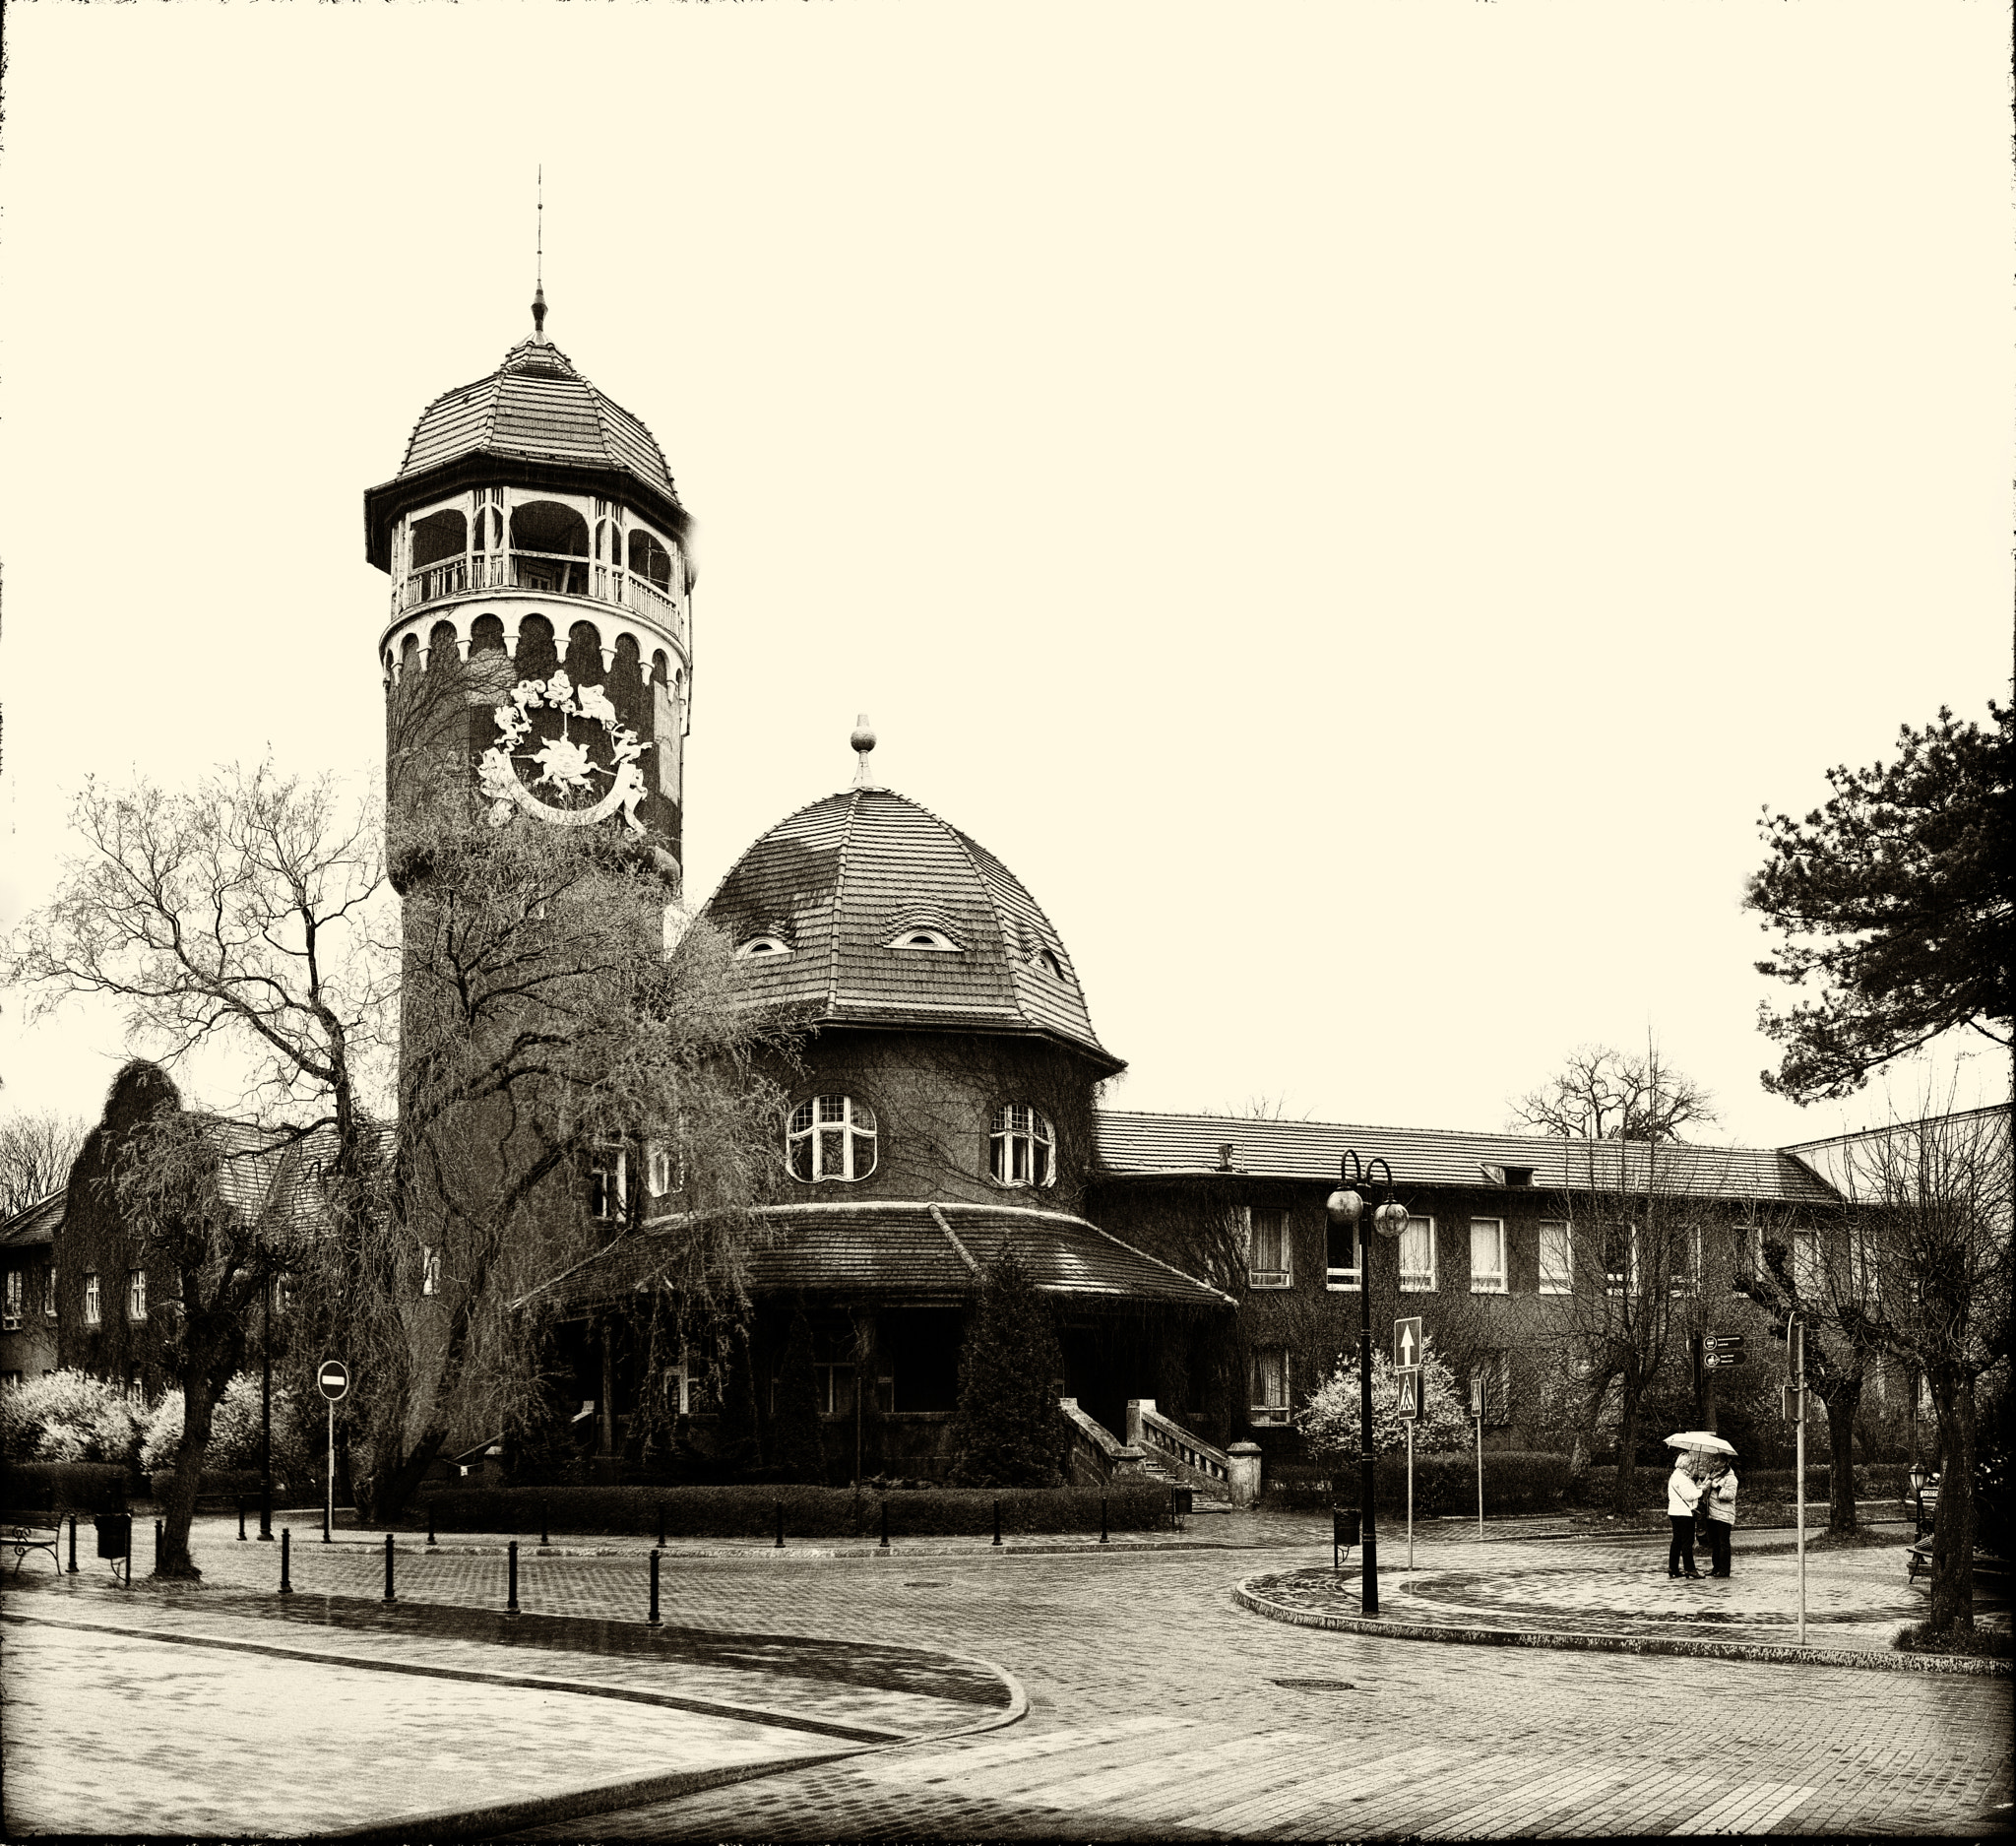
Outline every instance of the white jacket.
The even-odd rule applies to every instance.
[[[1701,1486],[1682,1468],[1676,1467],[1669,1479],[1669,1514],[1672,1517],[1691,1517],[1701,1495]]]
[[[1733,1526],[1734,1522],[1734,1505],[1737,1490],[1737,1479],[1732,1468],[1709,1484],[1706,1493],[1705,1509],[1711,1519]]]

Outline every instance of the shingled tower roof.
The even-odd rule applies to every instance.
[[[662,453],[647,426],[585,379],[563,352],[538,335],[512,348],[491,375],[439,397],[420,414],[396,477],[366,492],[367,555],[379,568],[389,568],[390,529],[403,508],[477,479],[608,493],[631,501],[680,538],[689,524]]]
[[[882,788],[857,787],[810,804],[763,835],[731,869],[704,913],[741,951],[755,996],[822,1024],[976,1030],[1042,1036],[1082,1050],[1106,1072],[1123,1067],[1098,1042],[1072,963],[1056,930],[1023,884],[984,848],[915,802]]]

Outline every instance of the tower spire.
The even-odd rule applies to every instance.
[[[542,162],[536,168],[536,290],[532,308],[535,325],[535,343],[545,344],[543,325],[547,310],[542,286]]]
[[[869,755],[876,745],[876,738],[867,714],[859,714],[850,738],[850,747],[856,752],[857,758],[854,786],[858,788],[872,788],[876,786],[869,768]]]

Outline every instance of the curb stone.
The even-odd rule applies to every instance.
[[[1930,1655],[1867,1649],[1830,1649],[1791,1645],[1568,1631],[1544,1632],[1522,1629],[1389,1622],[1361,1617],[1316,1615],[1287,1608],[1255,1591],[1250,1577],[1231,1589],[1232,1601],[1262,1618],[1292,1625],[1399,1639],[1481,1645],[1844,1667],[1853,1670],[2009,1679],[2016,1662],[1972,1656]]]

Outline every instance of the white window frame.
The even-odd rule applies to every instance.
[[[1539,1226],[1539,1293],[1543,1295],[1567,1295],[1573,1292],[1573,1223],[1568,1220],[1543,1220]],[[1560,1260],[1553,1268],[1549,1266],[1550,1241]]]
[[[422,1244],[421,1282],[420,1293],[424,1298],[439,1295],[441,1263],[439,1250],[433,1246]]]
[[[1277,1427],[1289,1424],[1292,1404],[1291,1354],[1287,1345],[1272,1344],[1253,1348],[1249,1368],[1249,1425]],[[1279,1404],[1262,1404],[1266,1359],[1271,1355],[1279,1356]]]
[[[1357,1261],[1354,1267],[1342,1267],[1329,1264],[1330,1241],[1345,1228],[1325,1220],[1325,1288],[1332,1292],[1355,1292],[1361,1287],[1363,1272],[1363,1255],[1367,1214],[1361,1214],[1357,1224],[1349,1228]]]
[[[1241,1207],[1246,1224],[1247,1280],[1249,1288],[1264,1290],[1292,1289],[1292,1215],[1289,1208],[1269,1206],[1257,1208]],[[1262,1221],[1270,1221],[1277,1235],[1280,1263],[1273,1265],[1260,1263],[1258,1242]]]
[[[1434,1217],[1411,1214],[1396,1244],[1396,1259],[1399,1264],[1399,1291],[1404,1294],[1436,1293],[1438,1286],[1438,1243]],[[1425,1234],[1428,1257],[1424,1281],[1420,1269],[1408,1270],[1405,1263],[1407,1239],[1418,1229]]]
[[[1679,1250],[1683,1265],[1681,1269],[1670,1277],[1670,1294],[1675,1299],[1693,1299],[1698,1297],[1702,1283],[1704,1258],[1703,1228],[1698,1223],[1682,1227]]]
[[[0,1330],[16,1331],[22,1326],[26,1292],[26,1274],[21,1268],[10,1268],[5,1272],[4,1291],[4,1303],[0,1303]]]
[[[620,1222],[627,1211],[627,1148],[620,1138],[607,1138],[597,1142],[591,1152],[589,1213],[592,1219],[601,1222]]]
[[[646,1164],[646,1182],[648,1194],[654,1198],[662,1198],[672,1190],[672,1166],[670,1150],[663,1143],[654,1142],[648,1145]]]
[[[85,1324],[89,1326],[102,1325],[102,1307],[101,1285],[99,1272],[86,1272],[83,1296],[83,1311]]]
[[[1470,1256],[1471,1270],[1470,1289],[1471,1293],[1510,1294],[1506,1220],[1501,1217],[1471,1217],[1470,1222]],[[1477,1235],[1481,1227],[1489,1227],[1495,1234],[1497,1260],[1495,1278],[1480,1276],[1477,1264]]]
[[[145,1322],[148,1317],[147,1285],[147,1273],[143,1266],[128,1270],[127,1316],[129,1321],[135,1323]]]
[[[989,1174],[996,1183],[1004,1186],[1044,1188],[1055,1184],[1057,1170],[1055,1129],[1049,1118],[1028,1103],[1009,1103],[997,1107],[990,1119],[989,1146]]]
[[[787,1171],[795,1178],[808,1184],[830,1181],[854,1182],[872,1176],[879,1162],[879,1121],[873,1109],[844,1093],[806,1098],[795,1106],[787,1119]],[[830,1140],[840,1149],[840,1171],[831,1171],[827,1151]],[[799,1171],[796,1154],[803,1146],[807,1171]]]

